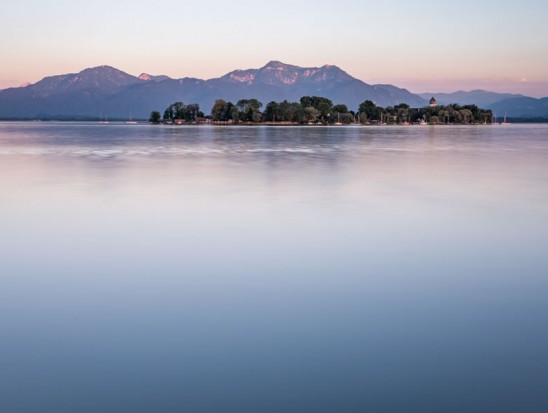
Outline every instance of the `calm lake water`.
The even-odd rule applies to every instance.
[[[548,126],[408,127],[172,127],[116,124],[34,123],[0,123],[0,411],[8,413],[129,412],[274,412],[404,413],[548,412]]]

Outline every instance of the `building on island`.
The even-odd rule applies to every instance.
[[[429,105],[431,107],[435,107],[437,106],[437,102],[435,98],[433,96],[430,100]]]

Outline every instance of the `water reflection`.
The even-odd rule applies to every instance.
[[[187,128],[119,125],[2,123],[0,129],[0,247],[3,269],[0,278],[0,366],[0,393],[7,412],[203,411],[431,412],[542,411],[548,404],[545,389],[548,375],[547,288],[548,195],[547,128],[538,126],[418,128]]]

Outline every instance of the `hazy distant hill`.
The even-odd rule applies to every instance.
[[[99,116],[101,112],[90,112],[90,107],[95,107],[97,103],[109,97],[123,89],[141,82],[138,78],[108,66],[102,66],[94,68],[86,69],[76,74],[70,74],[47,77],[36,83],[23,87],[6,89],[0,92],[0,117],[28,117],[84,116],[88,115]]]
[[[147,118],[152,110],[162,111],[173,102],[198,103],[204,112],[208,113],[215,100],[219,98],[235,102],[244,98],[255,98],[266,104],[271,101],[298,101],[302,96],[311,95],[327,97],[335,103],[343,103],[355,111],[360,103],[368,99],[382,106],[406,103],[414,107],[424,106],[426,102],[423,98],[391,85],[369,85],[351,76],[336,66],[327,65],[319,68],[304,68],[273,61],[259,69],[237,70],[215,79],[205,80],[191,78],[173,79],[166,76],[154,76],[144,73],[136,77],[107,66],[86,69],[79,73],[48,77],[32,85],[0,91],[0,118],[67,117],[78,117]]]
[[[519,97],[517,98],[506,99],[489,106],[489,108],[500,118],[505,115],[509,117],[530,118],[541,118],[548,119],[548,98],[537,99],[529,97]]]
[[[475,104],[481,107],[492,110],[501,119],[505,114],[509,117],[520,118],[543,118],[548,119],[548,98],[537,99],[518,94],[501,93],[491,92],[483,90],[474,90],[469,92],[461,91],[450,93],[421,93],[420,96],[426,99],[430,99],[433,95],[436,99],[438,104],[445,105],[453,103],[457,103],[462,105],[469,104]]]
[[[485,108],[493,104],[501,101],[505,99],[509,99],[519,97],[524,97],[523,95],[491,92],[483,90],[475,90],[471,91],[459,91],[451,93],[422,93],[418,95],[427,100],[434,96],[439,105],[446,105],[456,103],[462,105],[474,104],[480,107]]]

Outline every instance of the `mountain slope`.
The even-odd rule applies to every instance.
[[[328,65],[320,67],[300,67],[276,61],[271,61],[259,69],[236,70],[218,78],[206,80],[190,78],[172,79],[166,76],[154,76],[144,73],[136,77],[108,66],[86,69],[78,73],[47,77],[35,84],[24,87],[0,90],[0,118],[73,117],[93,117],[126,118],[131,115],[136,118],[147,118],[152,110],[162,111],[173,102],[198,103],[204,112],[208,113],[215,100],[220,98],[234,102],[246,98],[255,98],[266,104],[271,101],[297,101],[303,96],[321,96],[331,99],[335,104],[343,103],[353,110],[357,110],[358,105],[365,100],[371,100],[381,106],[392,106],[402,102],[414,107],[421,107],[426,105],[431,96],[435,96],[439,104],[457,103],[462,104],[472,104],[493,109],[500,113],[508,112],[508,116],[537,117],[546,115],[544,100],[530,98],[520,95],[496,93],[480,90],[467,92],[414,94],[405,89],[386,84],[371,85],[355,78],[336,66]]]
[[[426,105],[430,99],[430,97],[426,98],[412,93],[406,89],[397,87],[393,85],[387,84],[377,84],[372,87],[385,91],[389,96],[387,100],[398,103],[405,103],[413,107],[422,107]],[[388,106],[387,104],[382,106]]]
[[[371,100],[383,107],[405,102],[412,106],[423,106],[426,102],[417,95],[391,85],[369,85],[351,76],[336,66],[329,65],[305,68],[273,61],[258,69],[237,70],[215,79],[204,80],[191,78],[173,79],[166,76],[154,76],[144,73],[136,77],[107,66],[86,69],[79,73],[48,77],[30,86],[0,91],[0,118],[63,117],[92,117],[127,118],[130,114],[136,118],[145,118],[154,110],[161,111],[175,101],[199,104],[207,114],[216,100],[221,98],[234,103],[241,99],[255,98],[266,104],[271,101],[298,101],[303,96],[309,95],[322,96],[330,99],[335,103],[343,103],[355,111],[363,100]]]
[[[166,76],[153,76],[145,73],[135,77],[108,66],[102,66],[84,70],[80,73],[48,77],[30,86],[0,91],[0,118],[64,117],[90,117],[107,116],[111,118],[127,118],[131,113],[133,117],[145,118],[154,110],[162,110],[175,101],[199,104],[207,114],[215,101],[220,98],[234,102],[246,98],[255,98],[266,104],[271,101],[298,101],[302,96],[311,95],[327,97],[335,103],[343,103],[355,111],[361,102],[368,99],[382,106],[407,103],[413,106],[423,106],[426,101],[404,89],[389,85],[369,85],[351,76],[336,66],[327,65],[320,67],[303,68],[273,60],[259,69],[237,70],[218,78],[207,80],[189,78],[173,79]]]
[[[98,67],[86,69],[76,74],[71,74],[47,77],[35,84],[27,86],[28,89],[43,97],[51,95],[66,93],[72,93],[82,91],[97,91],[103,94],[111,94],[122,88],[139,82],[139,79],[119,70],[109,66],[100,66]]]
[[[500,117],[506,114],[508,117],[527,118],[543,118],[548,119],[548,97],[546,98],[539,99],[528,97],[520,97],[516,98],[506,99],[489,106],[490,109]]]
[[[89,108],[95,106],[105,98],[125,88],[141,82],[139,79],[109,66],[100,66],[87,69],[75,74],[70,74],[47,77],[36,83],[25,87],[7,89],[0,92],[0,116],[5,118],[14,117],[26,118],[43,117],[99,116],[99,113],[90,113]]]
[[[520,97],[524,97],[523,95],[491,92],[483,90],[473,90],[471,91],[460,91],[449,93],[422,93],[418,95],[423,98],[429,100],[432,96],[436,98],[437,103],[440,105],[447,105],[455,103],[462,105],[474,104],[480,107],[485,107],[501,101],[505,99],[508,99]]]
[[[303,96],[308,95],[322,96],[330,99],[335,103],[344,103],[350,108],[356,110],[360,103],[367,99],[371,100],[382,106],[394,105],[400,103],[408,103],[413,106],[421,106],[426,103],[423,99],[404,90],[390,85],[369,85],[351,76],[336,66],[326,65],[319,68],[312,67],[304,68],[285,64],[278,61],[271,61],[260,69],[240,70],[229,73],[221,78],[208,81],[213,86],[219,90],[219,95],[228,97],[233,100],[244,98],[255,97],[265,103],[284,100],[297,101]],[[231,88],[227,85],[239,85],[238,89]],[[398,93],[393,92],[398,89]]]

